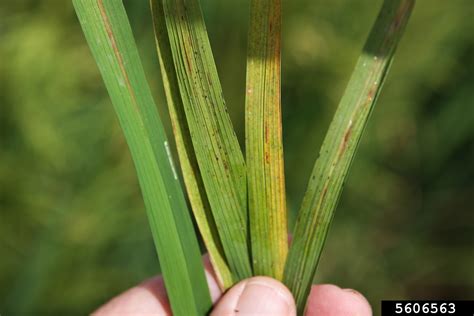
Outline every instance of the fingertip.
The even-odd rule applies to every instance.
[[[337,286],[329,284],[324,284],[322,285],[317,285],[312,287],[307,306],[306,313],[307,316],[317,316],[321,315],[330,316],[343,316],[347,315],[368,316],[372,316],[372,310],[370,304],[364,296],[358,292],[352,289],[342,289]]]
[[[234,315],[238,313],[242,315],[258,315],[291,316],[296,315],[296,309],[293,297],[288,289],[280,282],[272,278],[259,276],[244,280],[240,282],[229,290],[218,303],[214,309],[211,315]]]
[[[171,311],[163,279],[160,275],[147,280],[132,288],[120,294],[107,302],[91,314],[97,316],[120,315],[124,316],[145,315],[171,315]],[[203,258],[205,269],[205,273],[213,303],[219,299],[222,293],[208,256],[207,254]]]
[[[104,316],[121,315],[126,316],[141,315],[153,313],[160,315],[171,315],[169,304],[163,282],[162,277],[153,277],[130,289],[113,298],[94,312],[91,314],[95,316]]]

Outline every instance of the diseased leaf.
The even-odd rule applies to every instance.
[[[134,161],[161,267],[167,292],[174,315],[204,315],[209,311],[212,305],[201,259],[200,251],[188,209],[173,164],[166,136],[146,80],[127,15],[120,0],[73,0],[75,8],[93,55],[98,65],[123,130]]]
[[[245,164],[242,153],[223,99],[223,95],[212,53],[200,6],[198,0],[162,0],[166,23],[173,60],[182,102],[199,168],[207,195],[229,267],[236,279],[243,279],[252,275],[247,237],[247,192]],[[161,0],[153,0],[154,3]]]
[[[249,212],[253,268],[255,275],[267,275],[281,280],[288,249],[286,204],[283,156],[281,114],[281,0],[251,0],[251,8],[247,64],[246,109],[246,153],[249,205]]]
[[[294,294],[298,308],[298,313],[303,314],[304,309],[327,233],[350,165],[355,153],[366,123],[376,101],[392,60],[395,50],[404,31],[416,0],[385,0],[381,10],[356,66],[325,139],[314,167],[302,205],[298,215],[292,244],[285,269],[284,282]]]
[[[150,1],[158,53],[165,93],[172,123],[174,136],[180,161],[181,168],[188,195],[194,215],[218,280],[223,290],[229,288],[233,283],[233,277],[224,256],[222,245],[218,235],[217,228],[210,207],[192,144],[191,136],[185,114],[183,105],[179,91],[178,81],[173,62],[170,44],[164,16],[163,6],[161,1]]]

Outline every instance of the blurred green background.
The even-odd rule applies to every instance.
[[[59,0],[1,0],[0,5],[0,315],[85,315],[109,298],[159,271],[134,168],[111,104],[69,1]],[[380,99],[368,126],[343,194],[317,274],[316,282],[328,282],[357,289],[368,297],[377,316],[380,299],[423,299],[474,298],[474,205],[474,2],[470,0],[420,0],[417,5]],[[381,2],[373,0],[297,0],[283,2],[283,101],[285,158],[288,196],[292,224],[323,137]],[[201,0],[226,98],[238,135],[242,139],[248,1]],[[149,80],[164,120],[168,121],[161,85],[147,1],[125,0]]]

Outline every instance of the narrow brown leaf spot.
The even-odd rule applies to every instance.
[[[321,200],[324,200],[326,196],[328,190],[328,186],[326,185],[324,188],[324,189],[321,196]]]
[[[367,98],[369,102],[366,104],[368,105],[374,100],[375,94],[376,96],[378,86],[376,85],[374,85],[369,91],[368,96],[367,94]]]
[[[192,70],[190,58],[188,55],[189,54],[185,54],[187,66],[189,71],[192,72]]]
[[[352,130],[352,125],[347,132],[346,130],[346,132],[344,136],[344,144],[347,144],[350,135]]]
[[[398,29],[401,23],[402,17],[403,19],[403,14],[404,12],[399,12],[396,17],[392,25],[392,29],[393,31]],[[399,13],[403,13],[401,14]]]
[[[129,78],[125,68],[123,59],[121,54],[118,48],[114,34],[108,17],[102,0],[98,0],[98,5],[101,15],[104,21],[104,25],[112,47],[114,53],[116,57],[126,84],[127,88],[132,96],[134,108],[138,113],[139,111],[137,104],[136,97]]]
[[[405,5],[400,7],[396,14],[395,18],[391,26],[390,27],[390,33],[394,33],[395,32],[399,29],[402,24],[403,20],[407,17],[407,12],[410,12],[410,8],[415,3],[411,0],[407,0],[409,1],[406,1]]]
[[[266,151],[265,154],[265,161],[268,165],[270,162],[270,152]]]
[[[319,227],[323,225],[324,225],[324,216],[320,216],[322,215],[320,214],[314,218],[312,222],[315,227]],[[326,184],[324,187],[322,192],[321,193],[319,201],[319,205],[321,205],[323,204],[325,199],[328,192],[328,185],[326,182]]]
[[[345,132],[343,138],[339,151],[338,156],[338,162],[344,153],[346,151],[348,142],[349,142],[352,131],[352,119],[349,124],[349,126]]]

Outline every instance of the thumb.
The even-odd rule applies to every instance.
[[[289,290],[280,282],[274,279],[267,277],[260,276],[247,279],[240,282],[229,290],[219,301],[211,314],[213,316],[249,315],[295,316],[296,314],[296,309],[293,297]]]

